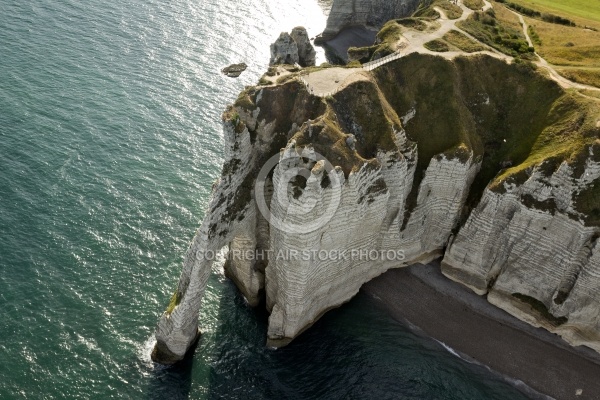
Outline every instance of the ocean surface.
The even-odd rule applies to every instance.
[[[224,151],[219,115],[244,87],[257,81],[269,62],[269,45],[281,31],[304,24],[312,37],[325,27],[324,5],[312,0],[269,1],[127,0],[1,0],[0,13],[0,399],[462,399],[522,399],[524,395],[485,368],[464,362],[433,340],[420,337],[382,311],[374,300],[362,294],[346,305],[331,312],[287,348],[275,351],[265,348],[266,313],[248,308],[217,265],[210,281],[201,318],[202,337],[193,357],[173,369],[153,365],[149,358],[154,327],[176,285],[184,252],[203,216],[212,184],[219,174]],[[222,76],[219,69],[233,62],[246,62],[250,67],[238,80]]]

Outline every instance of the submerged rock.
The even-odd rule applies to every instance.
[[[244,63],[241,63],[237,64],[233,64],[229,66],[222,69],[221,72],[226,75],[226,76],[235,78],[240,76],[242,72],[243,72],[247,69],[247,65]]]
[[[304,67],[315,65],[316,53],[311,43],[305,28],[301,27],[295,27],[290,34],[286,32],[282,32],[277,40],[270,46],[271,54],[270,65],[285,64],[298,64]]]

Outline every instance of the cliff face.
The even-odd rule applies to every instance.
[[[482,199],[448,249],[443,261],[443,274],[466,285],[479,294],[487,294],[490,302],[533,325],[540,326],[557,333],[574,345],[586,345],[600,351],[600,248],[598,227],[586,223],[590,216],[576,211],[581,194],[600,181],[600,145],[587,147],[588,157],[579,172],[565,161],[556,166],[547,161],[524,173],[525,182],[501,182],[497,188],[486,190]],[[595,197],[596,206],[600,205],[600,197]]]
[[[360,77],[332,97],[320,98],[310,94],[302,83],[293,79],[281,85],[249,88],[223,116],[228,149],[221,179],[215,187],[207,215],[186,256],[178,288],[157,329],[154,359],[165,364],[182,358],[197,333],[198,309],[213,260],[210,253],[228,246],[230,255],[225,268],[251,305],[258,305],[264,295],[269,313],[268,344],[276,346],[285,345],[328,310],[352,299],[363,283],[391,268],[444,257],[444,273],[481,293],[489,292],[489,300],[511,312],[598,349],[600,302],[597,278],[600,258],[600,207],[597,189],[600,185],[600,115],[594,101],[563,92],[552,82],[526,68],[485,57],[449,61],[436,57],[413,55],[398,60]]]
[[[326,28],[322,35],[322,40],[328,40],[334,37],[345,28],[358,26],[367,27],[378,29],[386,22],[392,19],[406,17],[415,12],[421,0],[334,0],[331,9],[327,22]]]

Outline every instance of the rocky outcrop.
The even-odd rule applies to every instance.
[[[243,63],[238,63],[240,64],[233,64],[226,67],[221,70],[221,72],[225,75],[229,77],[235,78],[240,76],[242,72],[244,72],[247,68],[247,64]]]
[[[304,67],[315,65],[316,53],[311,43],[305,28],[301,27],[295,27],[290,34],[282,32],[279,37],[271,46],[271,54],[270,65],[283,64],[298,64]]]
[[[345,29],[351,27],[367,27],[377,30],[382,27],[384,23],[392,19],[407,17],[414,13],[419,5],[420,0],[334,0],[327,22],[326,28],[319,38],[323,42],[333,38],[340,32]]]
[[[292,31],[290,35],[296,43],[298,48],[298,52],[299,64],[304,67],[310,66],[314,66],[316,62],[316,52],[310,40],[307,32],[304,27],[295,27]]]
[[[592,102],[564,92],[553,82],[528,69],[484,56],[450,61],[430,56],[414,55],[396,60],[353,82],[329,98],[314,97],[299,80],[291,79],[280,85],[248,88],[224,115],[227,151],[221,179],[215,186],[207,214],[188,251],[177,291],[157,327],[154,361],[166,363],[181,359],[197,335],[198,310],[216,250],[229,249],[225,270],[252,306],[259,305],[264,296],[270,314],[267,343],[273,347],[287,344],[328,310],[350,300],[364,283],[389,269],[444,256],[444,272],[516,315],[600,350],[600,296],[598,286],[600,251],[600,195],[600,113]],[[505,169],[504,160],[511,160],[514,166]]]

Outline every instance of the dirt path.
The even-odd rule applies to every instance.
[[[437,21],[439,28],[432,32],[426,32],[414,30],[403,31],[402,48],[393,54],[401,57],[414,53],[427,54],[445,58],[450,60],[460,56],[471,56],[483,54],[503,60],[508,63],[513,61],[513,58],[479,41],[474,37],[455,25],[459,22],[465,20],[475,12],[467,7],[459,0],[459,5],[463,11],[462,15],[456,19],[449,19],[444,11],[438,7],[433,8],[439,13],[440,17]],[[307,87],[313,94],[323,97],[334,94],[351,83],[360,80],[368,80],[370,76],[366,72],[377,68],[400,57],[389,57],[389,59],[374,64],[370,63],[365,64],[363,68],[329,68],[303,75],[301,79]],[[436,39],[440,39],[452,30],[457,31],[469,38],[485,46],[486,50],[477,52],[469,53],[461,51],[435,52],[427,49],[423,46],[428,42]],[[539,60],[535,64],[548,71],[548,76],[565,89],[583,89],[600,91],[597,87],[577,83],[563,77],[542,57],[535,53]],[[528,27],[523,16],[509,9],[518,17],[528,44],[533,48],[533,43],[528,32]],[[485,0],[483,10],[486,11],[493,7],[489,1]]]
[[[360,68],[349,68],[335,67],[321,70],[302,76],[301,79],[311,93],[319,96],[324,97],[334,94],[341,89],[354,82],[362,80],[369,80],[370,78],[367,72]]]
[[[554,67],[536,52],[535,55],[538,57],[539,61],[535,62],[535,64],[547,70],[550,78],[554,80],[562,87],[567,89],[571,88],[576,89],[582,89],[589,90],[600,91],[600,88],[590,85],[580,84],[563,77],[556,71]],[[506,8],[511,12],[517,16],[523,28],[523,32],[530,47],[534,47],[528,31],[528,26],[522,15],[514,11]]]

